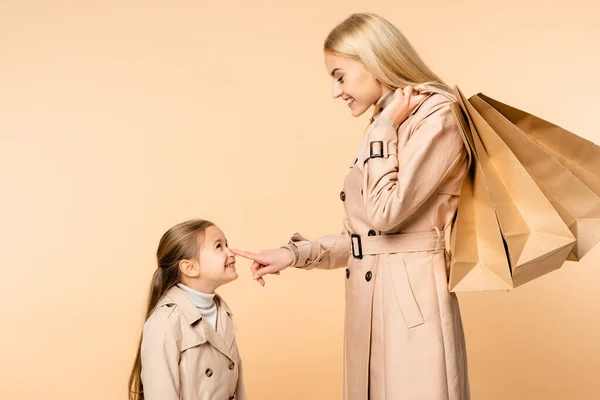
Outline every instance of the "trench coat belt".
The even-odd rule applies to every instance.
[[[429,232],[389,234],[385,234],[373,236],[362,236],[355,234],[350,234],[352,250],[352,257],[361,259],[363,255],[420,252],[445,250],[445,242],[446,230],[442,231],[437,228]]]

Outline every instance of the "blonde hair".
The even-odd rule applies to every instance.
[[[212,222],[200,219],[194,219],[177,224],[164,233],[160,240],[157,251],[157,267],[152,278],[145,319],[148,319],[161,299],[171,287],[180,282],[179,261],[186,259],[197,258],[199,253],[198,236],[204,233],[208,227],[213,226]],[[129,391],[129,400],[145,400],[141,378],[141,347],[142,337],[140,337],[135,359],[128,383]]]
[[[337,55],[351,58],[363,63],[376,79],[391,89],[402,89],[407,86],[413,86],[425,93],[439,93],[455,101],[456,99],[451,88],[440,79],[424,62],[400,30],[384,18],[372,13],[357,13],[351,15],[332,30],[327,37],[324,43],[324,51]]]

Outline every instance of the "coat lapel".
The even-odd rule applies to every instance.
[[[209,324],[204,321],[200,324],[203,326],[205,335],[208,342],[231,360],[233,360],[232,347],[235,333],[229,308],[223,300],[218,295],[214,297],[216,298],[218,310],[217,313],[217,331]]]
[[[232,312],[224,301],[217,295],[215,299],[217,303],[217,331],[207,322],[202,317],[201,313],[184,292],[179,288],[175,286],[168,291],[164,299],[159,303],[158,307],[172,304],[177,306],[181,311],[188,325],[188,328],[182,338],[181,351],[184,351],[190,348],[201,345],[207,342],[231,360],[233,360],[232,348],[235,335],[235,330],[232,319]]]
[[[235,331],[236,329],[232,319],[233,314],[227,304],[217,294],[218,310],[219,310],[217,324],[220,335],[223,339],[228,349],[232,348],[235,336]]]

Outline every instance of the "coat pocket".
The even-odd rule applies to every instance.
[[[412,289],[404,257],[392,256],[387,258],[387,271],[389,280],[394,291],[395,297],[403,315],[405,321],[409,329],[420,325],[424,323],[424,319],[420,310]]]

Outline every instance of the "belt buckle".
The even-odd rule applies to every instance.
[[[362,249],[362,243],[360,235],[356,234],[352,234],[350,235],[351,239],[352,255],[355,259],[361,259],[363,258]],[[356,252],[356,247],[359,248],[358,249],[358,253]],[[355,241],[357,245],[358,246],[355,247]]]
[[[370,142],[370,158],[383,158],[384,156],[383,145],[383,141],[372,141],[374,142]]]

